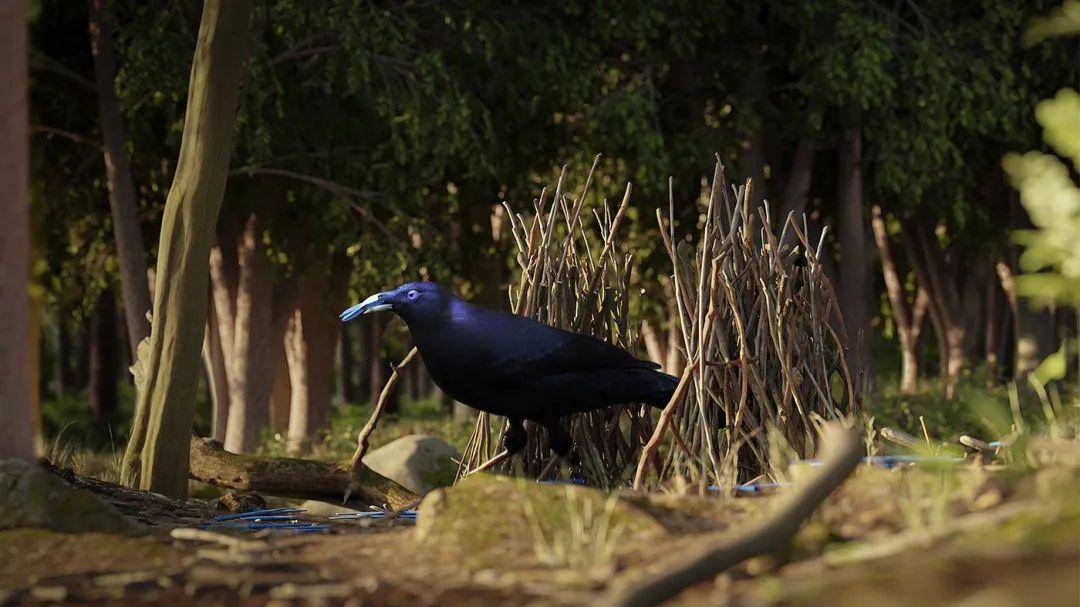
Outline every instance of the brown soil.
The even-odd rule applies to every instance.
[[[555,568],[539,562],[533,535],[512,522],[513,533],[496,533],[499,542],[444,540],[438,534],[420,541],[414,528],[390,521],[368,525],[335,522],[329,535],[237,534],[216,542],[172,538],[169,531],[210,517],[214,510],[198,500],[183,504],[78,478],[81,487],[98,492],[153,525],[142,535],[61,534],[37,530],[0,531],[0,606],[55,603],[105,605],[153,604],[288,605],[586,605],[594,603],[613,578],[662,566],[663,559],[696,544],[702,532],[738,528],[770,512],[771,498],[743,499],[658,495],[623,498],[624,506],[654,519],[659,526],[621,534],[611,563]],[[941,603],[1075,605],[1080,603],[1080,505],[1067,503],[952,533],[947,530],[970,514],[990,513],[1026,498],[1040,483],[1036,477],[1007,480],[981,473],[952,478],[948,503],[927,505],[927,496],[909,495],[922,479],[903,473],[864,470],[831,498],[790,548],[772,556],[754,559],[679,596],[672,604],[803,605],[896,605]],[[507,523],[506,516],[519,516],[519,499],[492,491],[490,503],[468,505],[479,529]],[[886,557],[846,558],[837,547],[858,555],[869,546],[894,540],[924,518],[930,526],[930,540],[905,546]],[[1061,494],[1076,496],[1075,474],[1068,473]],[[1052,486],[1062,487],[1060,473]]]

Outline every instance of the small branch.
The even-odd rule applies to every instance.
[[[639,460],[635,476],[633,488],[636,492],[641,489],[647,467],[649,463],[655,456],[664,433],[670,423],[671,417],[676,407],[682,400],[690,385],[696,365],[696,360],[687,365],[684,370],[679,382],[668,403],[661,412],[659,420],[653,433],[643,450]],[[677,434],[677,429],[672,428],[673,433]]]
[[[31,49],[30,54],[30,63],[33,68],[51,72],[65,78],[78,85],[85,90],[91,93],[96,97],[98,94],[98,89],[95,83],[89,79],[64,66],[56,60],[35,49]]]
[[[399,370],[405,367],[414,359],[418,352],[417,348],[413,347],[399,363],[393,367],[392,373],[385,384],[369,419],[358,435],[357,447],[350,461],[350,465],[354,468],[361,462],[369,447],[369,439],[381,417],[387,402],[400,377]]]
[[[835,422],[826,427],[822,442],[826,451],[823,455],[824,464],[817,475],[799,486],[780,507],[774,516],[750,530],[732,537],[723,531],[711,540],[705,540],[700,549],[687,556],[676,557],[672,565],[641,580],[637,571],[631,574],[635,579],[614,586],[599,604],[611,607],[643,607],[657,605],[689,587],[712,578],[729,568],[751,557],[770,551],[789,541],[822,501],[848,477],[858,464],[862,447],[854,431],[843,429]]]
[[[41,125],[31,125],[30,129],[32,133],[42,133],[48,135],[53,135],[61,137],[77,143],[91,147],[103,153],[104,149],[101,144],[97,142],[72,132],[57,128]]]
[[[466,477],[475,474],[483,472],[492,468],[498,465],[510,457],[510,453],[506,450],[502,450],[490,459],[474,469],[465,474]]]

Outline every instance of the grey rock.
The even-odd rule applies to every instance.
[[[453,484],[458,465],[450,458],[459,459],[460,455],[454,447],[439,437],[428,435],[408,435],[372,451],[365,456],[363,462],[375,471],[416,493],[423,495],[436,488]]]
[[[138,524],[126,517],[110,504],[91,492],[74,487],[56,475],[31,462],[19,459],[0,460],[0,530],[25,527],[44,528],[61,532],[96,532],[113,533],[131,531],[139,528]]]

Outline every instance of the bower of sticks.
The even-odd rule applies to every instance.
[[[839,419],[854,423],[860,406],[843,344],[847,343],[836,295],[818,257],[827,232],[823,229],[813,242],[805,216],[771,217],[767,201],[753,206],[752,180],[737,184],[727,179],[719,158],[710,185],[700,199],[700,225],[676,226],[673,184],[669,181],[668,208],[655,210],[670,268],[665,286],[671,298],[680,369],[665,369],[680,376],[679,387],[655,423],[645,406],[630,404],[572,417],[567,423],[575,444],[569,459],[570,475],[597,487],[654,487],[677,480],[701,486],[725,486],[766,474],[791,458],[812,455],[822,422]],[[594,336],[634,351],[643,330],[632,309],[631,282],[636,260],[619,242],[619,230],[633,197],[632,184],[627,184],[619,202],[586,209],[599,155],[578,191],[570,190],[565,167],[553,192],[545,188],[529,210],[507,207],[517,251],[518,278],[508,291],[512,311],[561,328]],[[458,471],[465,476],[497,458],[503,422],[481,412]],[[497,469],[535,477],[551,473],[552,463],[544,431],[527,423],[529,441],[521,462],[500,461]]]

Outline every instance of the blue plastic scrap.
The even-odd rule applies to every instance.
[[[275,530],[286,530],[298,533],[324,532],[330,530],[328,525],[299,519],[296,515],[306,512],[306,510],[286,507],[260,510],[215,516],[211,522],[200,525],[202,529]]]

